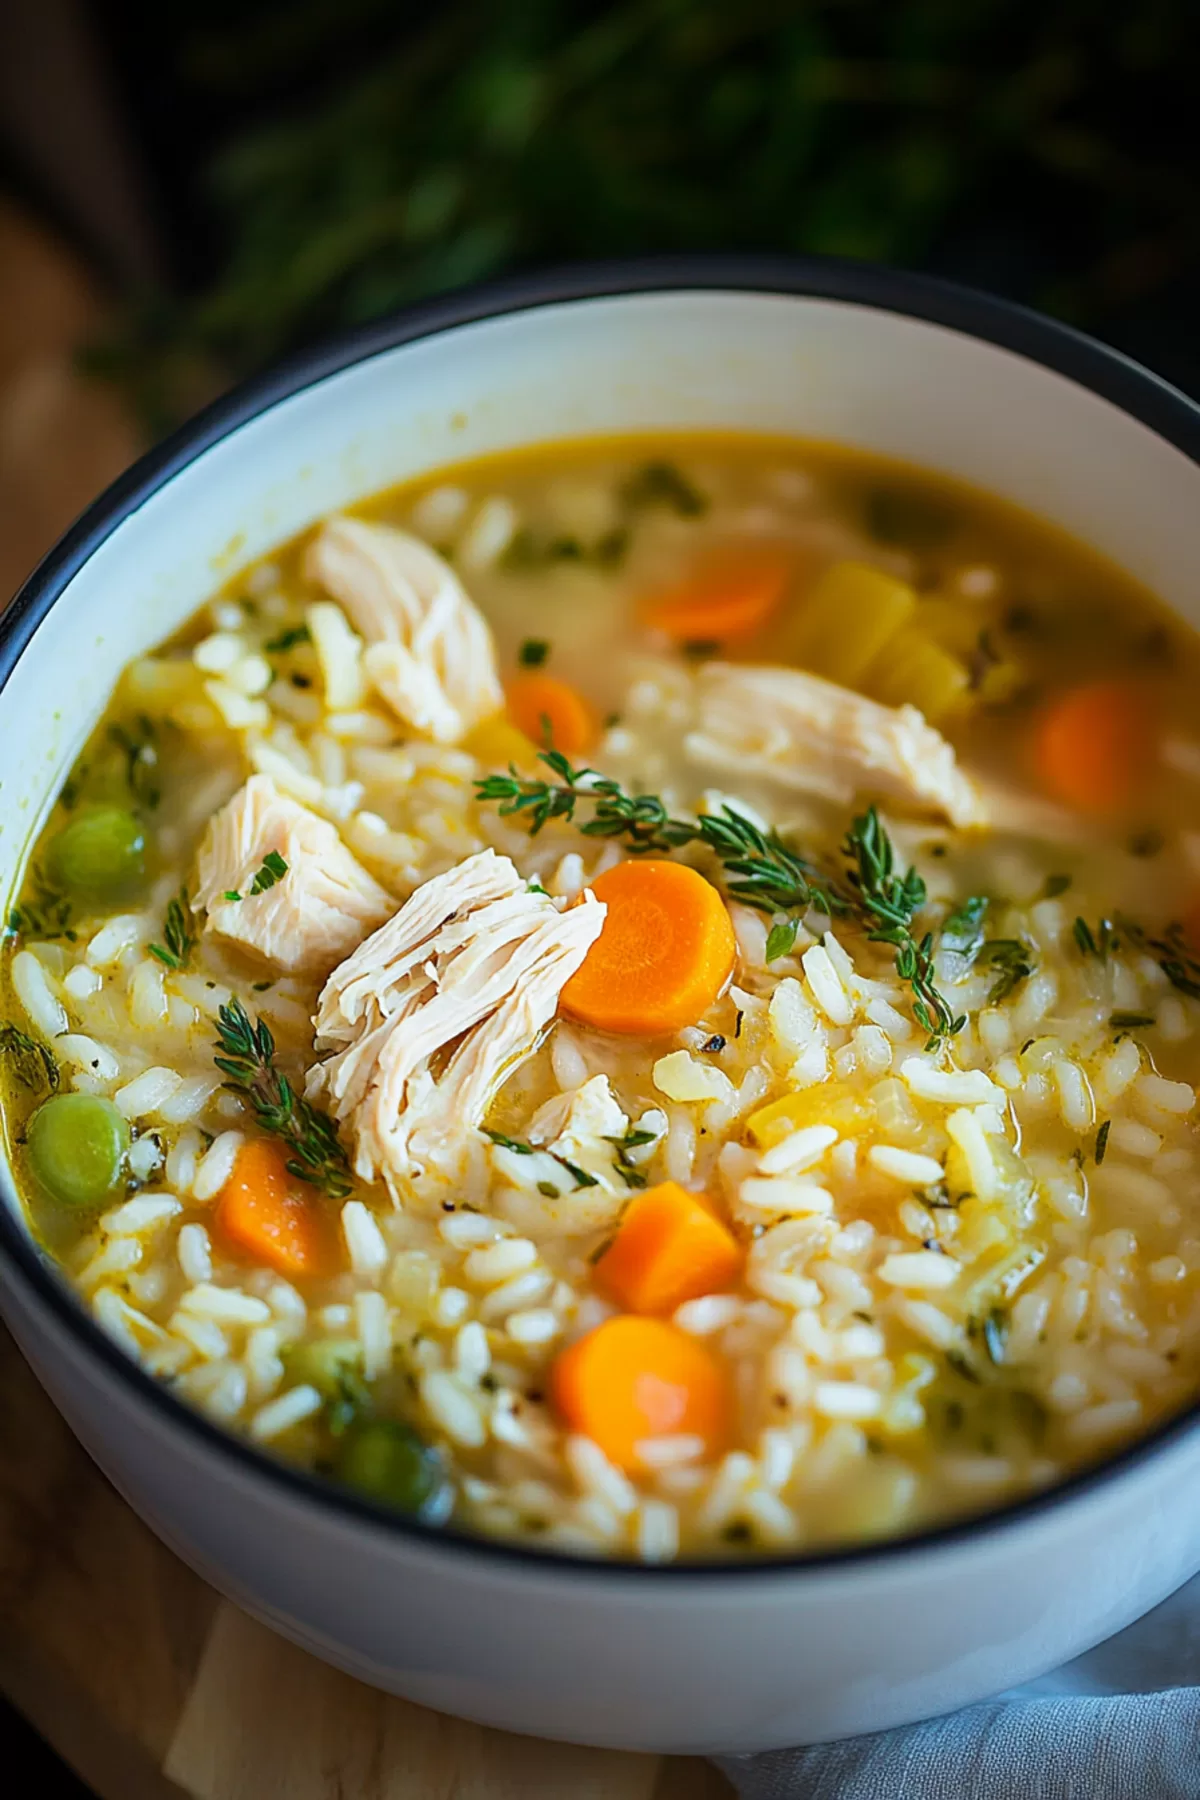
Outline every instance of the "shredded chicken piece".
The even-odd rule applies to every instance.
[[[917,811],[943,814],[958,828],[988,823],[985,806],[972,781],[959,769],[952,746],[911,706],[892,709],[816,676],[786,668],[740,666],[711,662],[697,676],[695,728],[685,737],[685,749],[694,762],[720,769],[726,782],[731,770],[769,780],[840,805],[849,805],[858,794],[873,794]]]
[[[343,844],[334,826],[282,792],[269,775],[255,774],[211,820],[198,854],[195,907],[207,914],[205,928],[256,953],[284,972],[325,974],[397,908],[395,899],[369,875]],[[283,859],[287,871],[260,893],[250,892],[272,852]]]
[[[348,517],[328,519],[308,549],[305,572],[339,602],[366,643],[362,664],[368,681],[388,705],[413,731],[441,743],[457,743],[475,724],[497,712],[503,703],[491,630],[449,565],[418,537],[392,527],[370,524]]]
[[[556,1009],[561,990],[599,934],[606,909],[587,892],[582,903],[562,911],[544,892],[530,890],[510,860],[488,849],[422,885],[396,915],[334,971],[322,992],[315,1024],[319,1062],[308,1072],[307,1095],[324,1100],[339,1122],[351,1122],[356,1172],[365,1180],[383,1179],[398,1201],[402,1183],[424,1173],[452,1172],[463,1137],[481,1124],[501,1083],[535,1047]]]

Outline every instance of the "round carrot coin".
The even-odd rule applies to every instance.
[[[734,968],[736,941],[728,912],[717,890],[691,867],[670,861],[628,859],[593,882],[593,893],[608,909],[602,930],[579,969],[564,986],[560,1003],[564,1014],[602,1030],[629,1035],[664,1035],[696,1022],[722,991]]]

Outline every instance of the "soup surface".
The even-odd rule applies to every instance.
[[[642,1558],[768,1553],[898,1534],[1047,1486],[1190,1400],[1200,1382],[1200,1172],[1193,1119],[1198,1043],[1197,641],[1120,572],[1033,519],[975,492],[858,454],[800,441],[696,435],[557,445],[446,470],[321,524],[226,586],[177,638],[130,665],[35,844],[9,922],[0,1051],[8,1141],[31,1222],[101,1326],[180,1397],[266,1448],[398,1509],[563,1551]]]

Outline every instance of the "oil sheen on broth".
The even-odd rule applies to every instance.
[[[1200,1183],[1193,1118],[1200,1020],[1195,639],[1125,574],[1040,521],[964,486],[840,448],[787,439],[705,434],[556,444],[443,470],[319,525],[228,584],[175,639],[131,664],[34,843],[8,925],[1,1052],[8,1145],[32,1227],[101,1326],[181,1398],[267,1449],[400,1511],[569,1553],[642,1558],[767,1554],[906,1532],[1050,1486],[1192,1400],[1200,1373]]]

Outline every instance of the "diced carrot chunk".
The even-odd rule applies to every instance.
[[[638,1193],[625,1210],[616,1235],[595,1266],[596,1282],[629,1312],[648,1314],[669,1312],[688,1299],[723,1289],[738,1275],[744,1258],[737,1240],[703,1200],[671,1181]]]
[[[264,1264],[289,1278],[314,1277],[329,1273],[337,1265],[333,1233],[319,1198],[288,1172],[284,1151],[270,1140],[256,1139],[240,1148],[232,1171],[219,1196],[215,1214],[216,1227],[228,1244],[258,1264]]]

